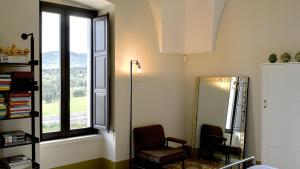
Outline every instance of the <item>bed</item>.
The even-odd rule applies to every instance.
[[[219,169],[234,169],[232,168],[237,169],[235,168],[239,169],[242,168],[242,164],[244,163],[248,163],[251,162],[252,164],[252,166],[246,169],[277,169],[279,168],[270,167],[272,166],[260,165],[256,165],[255,156],[253,156],[248,158],[247,158],[236,162],[225,166]]]

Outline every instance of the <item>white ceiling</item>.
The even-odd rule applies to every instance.
[[[201,53],[212,52],[214,49],[217,37],[217,34],[222,17],[222,15],[226,0],[149,0],[154,17],[156,25],[160,47],[160,51],[166,53],[173,53],[188,54]]]
[[[104,8],[110,5],[110,3],[105,0],[70,0],[68,1],[72,1],[86,6],[91,8],[99,10]]]

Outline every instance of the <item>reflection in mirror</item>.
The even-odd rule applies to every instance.
[[[248,77],[201,77],[197,79],[197,92],[198,96],[197,101],[197,110],[194,116],[193,132],[192,145],[196,153],[197,158],[205,159],[210,161],[228,163],[243,158],[244,154],[246,115],[248,83]]]

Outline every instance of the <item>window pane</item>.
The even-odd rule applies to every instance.
[[[86,128],[91,126],[91,111],[90,107],[91,91],[91,29],[91,19],[87,18],[80,17],[70,16],[70,129]]]
[[[60,131],[61,129],[61,118],[60,111],[61,104],[60,100],[61,96],[61,71],[60,38],[60,15],[55,13],[42,12],[42,116],[43,133],[47,133],[51,132]]]

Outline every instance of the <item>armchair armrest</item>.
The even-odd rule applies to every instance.
[[[181,144],[183,144],[183,145],[187,143],[187,141],[185,140],[172,137],[168,137],[164,139],[167,141],[169,141]]]
[[[212,143],[223,143],[224,141],[224,145],[225,143],[227,140],[228,139],[220,136],[212,135],[208,135],[208,140]]]

